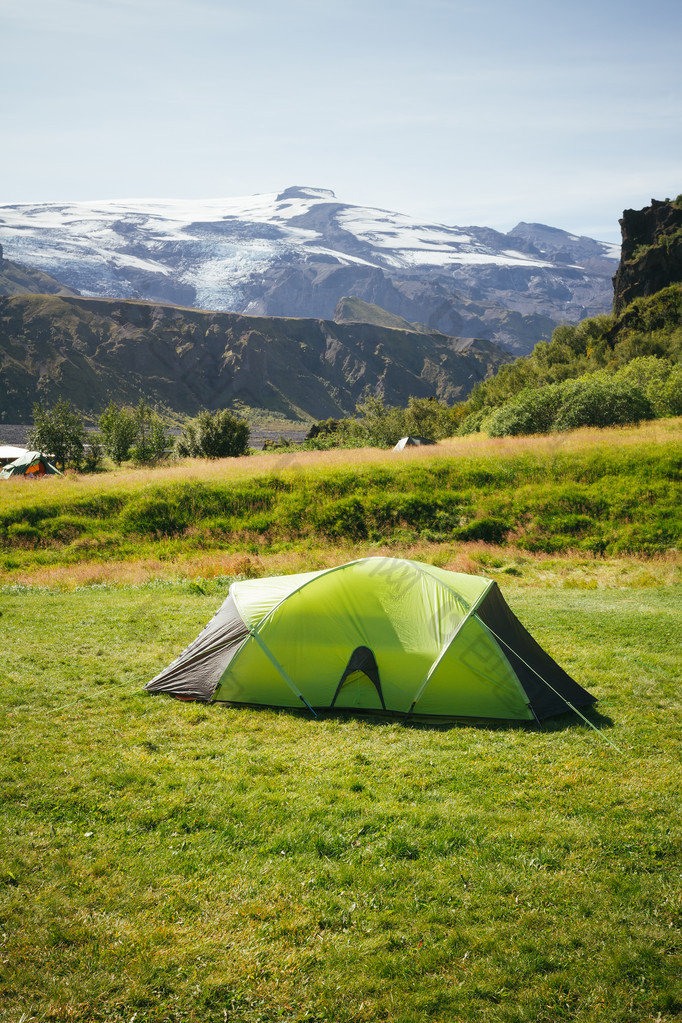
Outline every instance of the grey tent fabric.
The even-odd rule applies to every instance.
[[[569,676],[545,650],[532,637],[507,605],[496,583],[492,584],[477,610],[477,616],[501,643],[501,649],[519,678],[528,697],[530,705],[536,717],[541,719],[565,712],[569,706],[580,707],[595,703],[596,699]]]
[[[232,597],[228,596],[214,616],[192,644],[171,664],[144,687],[151,692],[164,692],[180,698],[210,701],[213,696],[222,676],[235,654],[249,635],[249,630],[240,616]]]
[[[402,451],[406,447],[411,447],[429,445],[433,445],[435,442],[429,439],[416,436],[405,436],[399,440],[392,450],[394,451]]]

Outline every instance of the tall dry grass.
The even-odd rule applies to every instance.
[[[374,556],[402,557],[433,564],[451,571],[483,575],[497,580],[501,586],[532,586],[595,589],[682,584],[682,554],[673,551],[654,557],[622,555],[614,559],[573,552],[550,555],[522,551],[480,542],[458,544],[421,542],[412,544],[327,544],[269,553],[190,552],[172,559],[145,557],[135,560],[28,566],[22,569],[0,570],[0,586],[44,587],[67,590],[96,586],[138,586],[157,581],[210,581],[218,579],[255,578],[324,569],[357,559]]]
[[[595,448],[630,447],[668,442],[682,439],[682,418],[647,421],[639,426],[607,429],[590,428],[541,436],[492,438],[481,435],[446,439],[430,446],[407,448],[400,452],[369,448],[320,451],[293,450],[217,460],[187,459],[149,468],[123,468],[92,476],[69,474],[62,478],[49,476],[35,482],[15,478],[0,482],[0,507],[11,507],[13,500],[25,501],[26,487],[32,487],[37,501],[47,500],[56,489],[65,499],[91,493],[129,493],[152,483],[169,483],[177,481],[214,481],[236,480],[283,471],[327,469],[384,464],[391,465],[445,458],[451,459],[483,457],[512,458],[524,454],[532,454],[542,458],[555,454]]]

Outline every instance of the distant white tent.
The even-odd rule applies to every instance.
[[[394,446],[393,451],[401,451],[406,447],[432,445],[436,442],[432,440],[416,436],[405,436],[399,440],[397,444]]]
[[[0,466],[2,466],[17,459],[26,454],[27,449],[23,447],[19,447],[11,445],[0,445]]]

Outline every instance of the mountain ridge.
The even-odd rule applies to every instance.
[[[26,295],[0,298],[0,391],[3,401],[0,418],[7,422],[29,422],[35,399],[48,404],[65,397],[89,417],[95,418],[110,400],[134,405],[141,396],[181,416],[194,415],[202,408],[244,407],[303,422],[353,414],[357,402],[368,388],[391,404],[406,404],[410,396],[435,397],[450,403],[464,398],[476,383],[512,357],[490,341],[452,338],[362,323],[342,324],[330,320],[260,317],[117,299]]]
[[[276,193],[217,200],[106,200],[101,202],[22,204],[0,206],[0,239],[15,258],[52,274],[87,296],[139,299],[247,314],[332,319],[338,299],[352,294],[412,323],[420,322],[449,336],[480,337],[500,343],[517,353],[528,352],[559,323],[606,311],[612,303],[611,278],[617,266],[614,246],[544,226],[521,223],[507,234],[476,227],[461,228],[427,222],[398,213],[340,202],[331,190],[295,186]]]
[[[16,295],[29,293],[50,294],[59,294],[75,296],[79,294],[76,290],[69,288],[47,273],[4,258],[3,247],[0,243],[0,295]]]

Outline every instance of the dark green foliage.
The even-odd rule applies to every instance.
[[[600,373],[537,388],[528,388],[493,412],[482,424],[489,436],[509,436],[523,434],[544,433],[590,426],[604,427],[638,422],[654,417],[654,412],[650,401],[636,384]]]
[[[103,436],[98,433],[90,433],[87,438],[88,443],[84,454],[83,467],[84,471],[89,473],[102,471],[105,451],[105,444]]]
[[[585,426],[595,426],[602,427],[635,423],[655,417],[651,404],[638,386],[596,375],[569,381],[560,386],[561,394],[561,405],[552,424],[553,429],[560,430],[579,428]]]
[[[331,418],[326,420],[320,421],[313,424],[306,435],[305,441],[312,441],[335,435],[338,431],[339,425],[339,420]]]
[[[628,384],[636,384],[652,404],[655,414],[660,416],[680,414],[679,383],[679,366],[682,361],[682,285],[673,285],[649,297],[636,299],[618,316],[607,315],[588,319],[575,326],[563,325],[555,328],[550,342],[540,342],[531,354],[499,369],[496,375],[475,386],[466,405],[467,415],[458,431],[462,434],[488,429],[490,412],[518,398],[520,403],[512,408],[507,418],[518,425],[527,417],[526,426],[506,432],[541,432],[549,428],[543,424],[544,413],[539,407],[535,411],[527,396],[548,385],[590,376],[598,371],[610,374]],[[642,404],[637,404],[631,422],[644,417]],[[580,425],[603,425],[594,418],[591,423],[582,421]],[[634,370],[626,368],[634,361],[638,364]]]
[[[134,445],[130,452],[133,460],[139,464],[148,464],[158,461],[172,445],[171,439],[167,434],[162,420],[144,400],[141,398],[134,412],[135,423],[137,428]]]
[[[433,441],[454,435],[464,415],[464,405],[449,406],[433,398],[410,397],[406,409],[387,405],[382,397],[367,392],[358,403],[356,408],[358,419],[337,420],[331,419],[315,423],[311,428],[304,443],[306,449],[327,449],[333,447],[343,447],[348,448],[364,446],[383,448],[393,447],[402,437],[409,435]]]
[[[34,425],[28,436],[28,446],[53,457],[56,466],[62,470],[68,466],[79,468],[82,462],[85,439],[85,426],[82,418],[67,399],[61,399],[50,409],[44,409],[38,402],[33,405]]]
[[[249,426],[247,422],[227,409],[223,409],[212,413],[205,409],[193,420],[187,423],[182,434],[176,443],[176,451],[182,457],[196,457],[213,458],[236,457],[247,454],[249,450]]]
[[[511,523],[505,520],[493,517],[481,517],[456,530],[455,535],[458,539],[467,541],[478,540],[488,543],[499,544],[503,542],[511,527]]]
[[[99,422],[107,452],[112,460],[119,465],[129,457],[130,450],[135,440],[138,428],[135,414],[132,410],[118,406],[115,402],[110,402],[105,411],[100,417]]]
[[[502,436],[548,432],[552,429],[554,421],[561,404],[561,396],[557,385],[550,385],[538,389],[528,388],[493,412],[492,416],[485,421],[485,430],[492,436]]]

